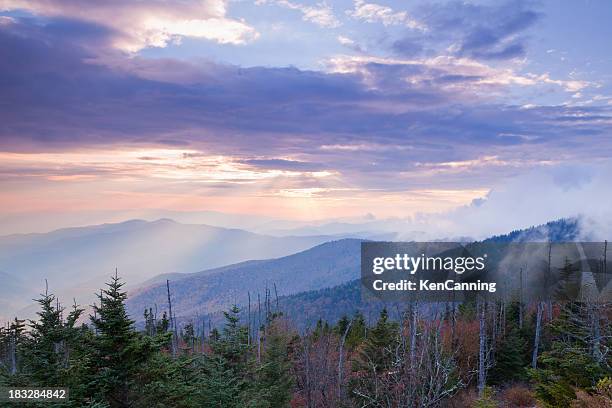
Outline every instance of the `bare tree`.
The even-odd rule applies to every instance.
[[[169,280],[167,280],[167,295],[169,311],[169,320],[170,328],[172,331],[173,335],[171,343],[171,352],[173,357],[176,358],[177,348],[177,342],[178,340],[177,335],[176,324],[176,320],[173,315],[172,309],[172,305],[170,291]]]
[[[353,322],[353,319],[351,319],[348,324],[342,336],[340,343],[338,361],[339,359],[338,366],[338,399],[341,400],[343,396],[343,376],[344,368],[343,364],[344,350],[345,341]]]
[[[485,388],[486,380],[486,351],[487,347],[486,324],[486,307],[484,303],[480,299],[477,304],[477,310],[479,318],[479,354],[478,377],[478,391],[480,396],[482,396]]]
[[[519,312],[519,328],[522,329],[523,327],[523,322],[524,318],[523,313],[524,313],[523,298],[523,268],[520,268],[519,279],[520,279],[519,286],[519,306],[518,304]]]
[[[540,339],[541,335],[542,317],[544,307],[544,303],[540,301],[537,304],[536,319],[536,323],[534,341],[533,351],[532,356],[532,360],[531,364],[532,368],[537,368],[537,360],[539,349]]]
[[[331,408],[339,406],[345,393],[337,391],[345,386],[344,364],[341,360],[339,350],[339,338],[331,331],[326,331],[315,336],[311,333],[306,333],[302,336],[301,345],[298,349],[294,369],[294,373],[297,380],[297,387],[305,402],[306,408]],[[344,371],[340,375],[338,370]]]
[[[413,313],[410,313],[410,323],[407,330],[403,324],[396,342],[383,350],[390,363],[388,367],[379,365],[368,354],[361,359],[365,366],[361,371],[355,374],[355,385],[352,390],[354,396],[364,407],[389,408],[417,408],[438,407],[443,401],[451,396],[464,385],[456,377],[455,351],[444,347],[443,334],[444,320],[436,316],[432,319],[420,321],[416,326],[412,320]],[[418,331],[414,345],[410,345],[414,327]]]

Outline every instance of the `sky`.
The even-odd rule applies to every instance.
[[[212,211],[256,217],[295,220],[398,218],[420,221],[436,216],[441,226],[451,218],[463,220],[463,227],[488,224],[509,229],[585,211],[584,197],[603,203],[608,199],[612,149],[612,3],[605,1],[533,1],[225,0],[140,1],[118,0],[85,3],[75,0],[0,0],[0,227],[4,233],[41,231],[66,225],[97,223],[145,213]]]

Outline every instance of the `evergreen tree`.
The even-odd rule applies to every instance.
[[[157,321],[156,328],[156,333],[165,333],[168,331],[169,327],[169,321],[168,316],[166,311],[164,311],[162,315],[162,316],[161,320]]]
[[[327,321],[324,322],[322,319],[319,319],[312,334],[312,338],[313,342],[315,342],[320,338],[330,334],[332,329]]]
[[[211,407],[219,406],[208,402],[213,401],[209,397],[210,389],[203,385],[208,376],[203,367],[204,363],[203,357],[183,355],[173,359],[170,353],[161,353],[157,352],[152,355],[146,366],[146,370],[140,375],[143,388],[141,397],[135,407],[159,407],[188,408]],[[216,384],[222,388],[221,384]]]
[[[495,359],[495,363],[488,375],[490,384],[502,384],[509,381],[515,381],[524,379],[526,374],[525,369],[528,363],[525,357],[526,342],[521,333],[517,327],[510,327],[506,334],[503,338],[496,350]]]
[[[154,350],[153,343],[141,336],[133,330],[133,321],[129,319],[125,309],[126,292],[122,290],[123,285],[116,273],[107,284],[107,288],[98,295],[99,306],[94,306],[95,316],[90,316],[97,333],[93,343],[94,351],[95,377],[92,385],[92,391],[109,403],[111,407],[131,407],[139,397],[139,390],[138,377],[144,365],[150,358]]]
[[[505,382],[522,380],[526,379],[526,368],[529,362],[529,353],[528,348],[529,338],[525,329],[521,330],[519,326],[519,310],[520,304],[517,302],[511,302],[506,309],[507,316],[504,331],[504,335],[496,348],[494,365],[488,374],[488,381],[492,384],[500,385]]]
[[[336,335],[341,336],[343,335],[350,322],[350,320],[347,315],[343,315],[338,321],[334,330],[336,334]]]
[[[458,309],[458,318],[464,320],[469,321],[475,319],[477,314],[477,306],[476,302],[472,300],[467,301],[459,304]]]
[[[245,383],[243,377],[244,373],[236,373],[230,366],[225,358],[220,355],[214,354],[206,358],[203,368],[203,373],[200,384],[203,406],[210,407],[237,408],[241,407],[240,397],[245,388]]]
[[[181,337],[183,341],[187,346],[188,348],[192,349],[194,344],[195,338],[195,333],[193,323],[189,322],[181,331]]]
[[[377,324],[370,330],[364,344],[364,348],[362,352],[363,362],[367,361],[375,366],[376,370],[379,371],[389,368],[392,361],[392,355],[391,351],[397,340],[397,335],[398,325],[394,322],[390,322],[387,310],[383,309],[380,314]]]
[[[345,340],[345,346],[347,350],[353,350],[365,340],[365,337],[367,328],[363,314],[359,312],[353,317],[352,321],[345,315],[339,320],[335,328],[336,335],[340,338],[344,335],[347,325],[351,324],[349,331]]]
[[[378,403],[382,404],[385,398],[384,391],[379,386],[379,380],[387,375],[394,362],[395,350],[398,340],[398,323],[390,322],[387,310],[383,309],[375,326],[369,330],[368,335],[358,356],[353,365],[354,377],[349,382],[349,388],[354,399],[358,406],[377,406]]]
[[[213,352],[219,355],[226,360],[228,365],[236,374],[244,372],[246,366],[247,358],[246,352],[248,349],[248,331],[247,327],[240,325],[240,309],[237,305],[233,305],[231,309],[223,312],[226,321],[221,338],[211,344]]]
[[[241,398],[248,385],[246,377],[247,371],[247,361],[249,348],[248,343],[248,331],[247,327],[240,325],[240,310],[235,304],[230,310],[224,312],[226,322],[221,335],[216,329],[211,332],[210,338],[212,354],[205,357],[202,363],[203,375],[200,382],[201,394],[203,398],[203,406],[231,408],[236,407],[241,407]]]
[[[147,309],[145,308],[144,312],[145,328],[145,332],[148,336],[152,336],[156,334],[157,332],[156,328],[157,329],[155,320],[155,316],[153,312],[152,308]]]
[[[213,344],[221,339],[221,335],[218,329],[216,327],[212,329],[209,335],[209,341]]]
[[[289,403],[292,395],[293,379],[291,376],[291,362],[289,356],[289,350],[290,334],[282,328],[282,323],[275,318],[267,328],[267,341],[266,348],[261,366],[255,368],[255,382],[247,389],[244,399],[244,405],[250,408],[284,408],[289,407]]]
[[[67,367],[63,371],[63,381],[62,385],[70,389],[70,401],[75,406],[82,406],[85,400],[89,400],[88,385],[91,380],[92,354],[91,344],[93,343],[94,334],[85,324],[77,326],[77,322],[84,311],[75,302],[64,324],[64,338],[66,346],[65,352],[66,363]]]
[[[538,397],[547,407],[569,406],[571,401],[576,398],[575,389],[589,389],[605,376],[612,374],[609,361],[598,362],[591,353],[592,335],[589,313],[589,306],[583,303],[571,302],[564,306],[559,317],[549,325],[553,338],[550,349],[544,352],[539,358],[538,369],[530,372],[535,384],[535,390]]]
[[[65,320],[63,316],[66,311],[60,305],[55,296],[47,292],[35,301],[40,305],[40,309],[37,313],[38,319],[29,321],[30,331],[24,332],[23,321],[15,321],[14,329],[20,339],[17,343],[16,359],[20,362],[18,373],[12,376],[10,381],[12,385],[42,387],[70,387],[70,401],[56,406],[82,406],[85,396],[85,385],[89,381],[84,369],[89,361],[87,347],[84,339],[88,332],[86,328],[75,326],[83,310],[75,304]]]
[[[56,302],[56,296],[46,293],[36,300],[42,309],[37,312],[38,320],[30,320],[30,326],[31,330],[28,337],[27,343],[23,350],[24,369],[27,373],[33,385],[53,387],[61,385],[60,370],[64,365],[64,349],[67,345],[61,317],[63,310]]]
[[[25,320],[16,318],[0,331],[0,345],[2,353],[0,363],[0,384],[11,385],[17,385],[22,386],[27,385],[27,378],[21,375],[22,367],[21,357],[27,338],[25,331]]]

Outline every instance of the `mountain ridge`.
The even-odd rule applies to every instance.
[[[48,278],[50,287],[59,297],[69,299],[76,298],[80,304],[93,303],[93,295],[117,268],[131,287],[161,274],[177,272],[194,272],[256,259],[267,259],[291,254],[330,240],[328,236],[302,237],[275,237],[233,228],[228,229],[200,224],[183,224],[167,219],[153,221],[131,220],[120,223],[103,224],[86,227],[74,227],[41,233],[0,236],[0,268],[7,276],[22,278],[30,283],[20,294],[23,299],[31,299],[39,294],[44,286],[44,280]],[[30,304],[25,300],[1,312],[4,318]]]
[[[279,293],[280,302],[293,314],[300,315],[300,310],[312,309],[316,313],[335,319],[339,309],[334,306],[333,299],[344,298],[344,294],[336,294],[334,287],[347,288],[353,291],[359,283],[360,265],[360,257],[359,243],[366,240],[356,240],[344,239],[321,244],[297,254],[290,255],[282,258],[260,261],[255,265],[258,269],[271,267],[276,270],[284,265],[278,265],[279,260],[291,270],[291,261],[297,256],[308,258],[311,267],[321,272],[322,266],[314,264],[322,260],[315,251],[322,248],[349,250],[353,251],[352,257],[345,252],[345,259],[353,263],[343,265],[343,269],[336,270],[331,267],[327,274],[320,274],[327,277],[337,272],[335,279],[326,281],[330,284],[326,286],[316,284],[304,285],[301,291],[295,290],[298,285],[295,281],[291,291]],[[203,271],[190,274],[175,274],[170,283],[173,301],[173,308],[179,320],[191,318],[196,315],[212,315],[233,303],[246,305],[248,291],[254,297],[259,287],[259,293],[265,293],[265,283],[250,285],[241,284],[231,286],[240,280],[223,275],[242,272],[249,267],[248,262],[241,265],[231,265],[212,271]],[[571,218],[558,220],[501,235],[494,236],[482,241],[508,242],[515,241],[537,241],[547,234],[555,241],[574,240],[580,235],[580,220]],[[165,306],[167,302],[165,280],[131,293],[128,304],[132,318],[139,319],[145,307],[151,307],[155,304]],[[238,295],[220,295],[214,300],[208,292],[212,289],[206,284],[209,283],[217,290],[229,292],[240,291]],[[356,300],[354,295],[339,308],[345,311],[357,307],[358,303],[347,306]],[[255,281],[264,275],[257,275],[257,270],[250,270],[255,273],[248,278]],[[301,316],[309,322],[312,322],[313,316]],[[275,282],[279,287],[287,280],[286,276],[284,280]],[[297,307],[288,306],[292,301],[298,303]],[[341,244],[347,242],[353,243],[343,248]],[[302,272],[307,274],[308,268],[302,268]],[[185,287],[189,288],[187,293],[183,292]],[[268,281],[270,288],[274,282]],[[311,299],[309,304],[303,299]],[[327,313],[324,308],[332,308]],[[227,278],[222,284],[218,281]],[[252,297],[252,304],[257,300]],[[183,297],[189,299],[186,303]],[[147,303],[147,298],[153,301]],[[203,288],[203,292],[198,291]]]

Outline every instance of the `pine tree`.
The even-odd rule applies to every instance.
[[[365,340],[366,330],[367,329],[364,317],[362,313],[356,313],[351,322],[351,320],[345,315],[339,320],[334,330],[338,337],[342,337],[346,331],[346,327],[351,324],[345,340],[345,346],[347,350],[353,350]]]
[[[89,380],[87,376],[89,357],[88,359],[87,335],[91,333],[84,327],[77,327],[77,322],[83,311],[75,304],[64,320],[65,311],[55,296],[45,291],[37,301],[41,309],[37,312],[38,319],[29,321],[30,330],[24,331],[23,321],[16,320],[14,330],[18,335],[16,359],[20,362],[19,373],[11,378],[12,385],[44,387],[70,387],[70,401],[57,406],[81,406],[86,395],[85,390]]]
[[[536,384],[535,389],[538,398],[548,407],[569,406],[570,402],[576,397],[575,389],[589,389],[605,376],[612,374],[608,361],[598,362],[591,353],[592,336],[589,313],[589,306],[583,303],[572,302],[564,305],[558,318],[549,325],[553,338],[550,349],[542,353],[538,360],[540,364],[537,370],[531,370],[531,375]]]
[[[385,390],[379,386],[381,380],[388,376],[394,363],[395,349],[398,342],[398,323],[390,322],[386,309],[382,309],[376,325],[369,332],[362,349],[353,365],[354,377],[349,383],[351,394],[359,406],[379,406],[375,404],[383,404],[387,390]]]
[[[30,320],[30,326],[31,330],[26,344],[24,348],[24,368],[34,385],[51,387],[61,385],[60,370],[63,366],[64,350],[66,346],[65,335],[63,328],[62,315],[63,309],[56,302],[56,296],[46,293],[36,300],[42,309],[37,313],[39,320]]]
[[[389,367],[392,361],[392,355],[391,351],[397,340],[397,333],[398,327],[396,322],[390,322],[387,310],[383,309],[380,314],[377,324],[371,329],[367,336],[362,354],[365,360],[374,365],[377,371],[385,370]]]
[[[193,349],[195,338],[195,333],[193,323],[189,322],[182,330],[181,333],[181,337],[183,341],[189,349]]]
[[[63,370],[63,380],[62,385],[70,389],[70,399],[74,406],[82,406],[85,400],[89,400],[88,385],[91,380],[92,354],[91,346],[94,336],[93,332],[84,324],[77,326],[77,323],[84,310],[77,305],[76,300],[64,323],[64,328],[63,326],[65,346],[64,352],[65,366]]]
[[[247,327],[240,325],[240,310],[235,304],[230,310],[224,312],[226,322],[221,335],[216,329],[211,332],[210,338],[212,354],[206,357],[203,363],[203,375],[200,386],[204,401],[203,406],[231,408],[236,407],[241,407],[241,398],[248,385],[246,380],[247,368],[247,360],[249,348],[248,341],[248,331]]]
[[[275,319],[267,326],[267,343],[261,366],[255,368],[255,382],[246,390],[244,398],[244,405],[250,408],[284,408],[289,407],[289,403],[291,399],[293,383],[293,379],[291,376],[291,362],[289,356],[289,350],[290,334],[282,326],[282,321]]]
[[[496,348],[494,364],[489,373],[489,382],[492,384],[501,384],[505,382],[522,380],[526,378],[526,367],[529,363],[528,344],[528,340],[525,329],[521,330],[519,326],[519,320],[520,306],[519,302],[511,302],[506,309],[506,324],[503,332],[505,333]]]
[[[116,273],[107,284],[107,288],[98,295],[99,305],[94,307],[95,315],[90,317],[97,333],[93,344],[94,350],[95,378],[92,387],[96,394],[108,402],[111,407],[131,407],[138,398],[139,387],[137,381],[139,372],[143,370],[143,366],[150,358],[154,350],[153,343],[149,340],[145,339],[133,330],[133,321],[129,319],[125,308],[126,292],[122,290],[123,285]]]
[[[231,309],[223,312],[226,322],[222,334],[221,339],[212,343],[213,351],[221,356],[228,362],[229,366],[234,372],[239,373],[244,371],[246,365],[247,359],[246,351],[248,350],[248,331],[247,327],[240,325],[240,309],[237,305],[233,305]]]
[[[207,357],[204,363],[203,372],[199,387],[202,398],[202,406],[209,407],[238,408],[242,408],[240,402],[240,396],[245,388],[242,376],[230,368],[227,360],[220,355],[213,354]]]
[[[496,351],[495,358],[495,362],[489,374],[489,382],[492,384],[501,384],[505,382],[521,380],[525,378],[525,368],[529,362],[525,358],[526,342],[521,333],[517,327],[510,327],[506,334],[500,343]]]
[[[218,329],[216,327],[212,329],[209,335],[209,340],[211,344],[213,344],[221,339],[221,335]]]
[[[156,333],[165,333],[168,331],[169,327],[169,321],[168,316],[166,311],[164,311],[162,315],[162,316],[161,320],[157,321],[157,324],[155,329]]]
[[[4,383],[8,385],[23,385],[27,384],[27,378],[23,378],[21,374],[22,369],[21,355],[27,339],[25,332],[25,321],[16,317],[13,321],[7,324],[7,327],[0,330],[0,350],[2,354],[0,354],[0,383]]]
[[[332,329],[331,329],[329,324],[326,320],[325,322],[321,319],[319,319],[312,334],[312,340],[316,342],[319,338],[323,337],[330,334]]]
[[[343,315],[338,321],[334,330],[337,336],[338,335],[342,335],[346,330],[350,322],[350,320],[347,315]]]
[[[146,335],[151,336],[155,335],[157,332],[156,328],[157,329],[155,320],[155,316],[153,312],[152,308],[147,309],[145,308],[143,316],[144,316],[145,324],[145,331]]]

